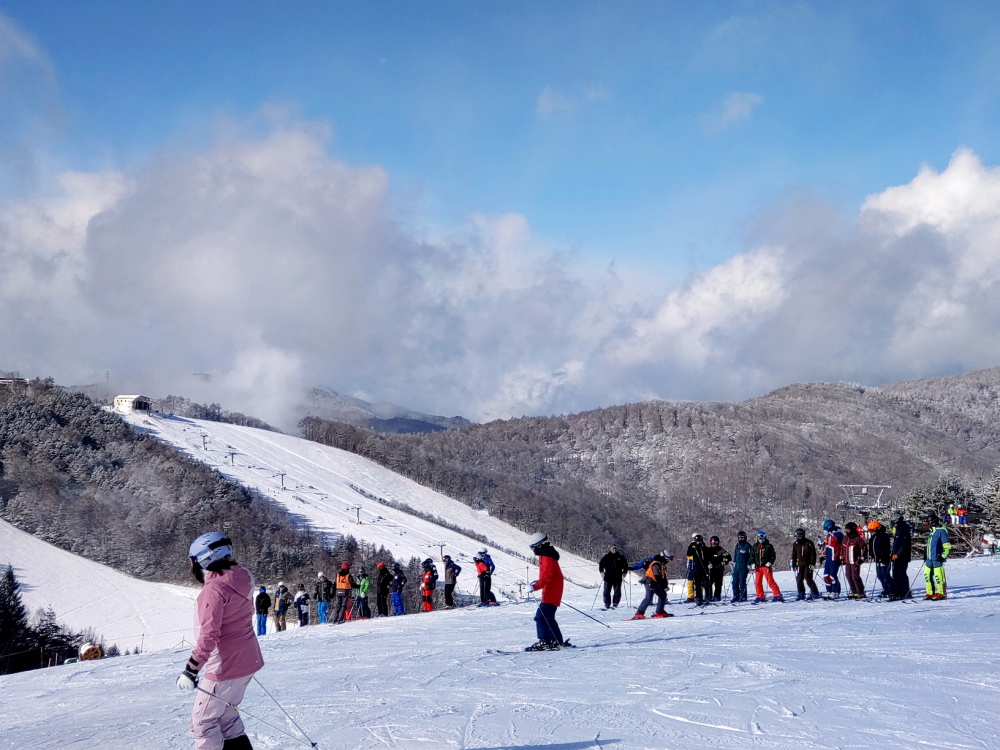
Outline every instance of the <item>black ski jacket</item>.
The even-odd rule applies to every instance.
[[[765,540],[756,544],[753,553],[753,564],[757,567],[762,567],[769,564],[773,565],[776,560],[776,552],[769,540]]]
[[[599,562],[599,571],[603,576],[604,580],[610,582],[620,582],[629,568],[627,559],[621,552],[609,552],[603,556]]]
[[[377,572],[376,581],[376,592],[383,594],[389,592],[393,579],[392,573],[386,568],[379,568]]]
[[[704,558],[706,563],[706,567],[710,570],[712,574],[719,574],[732,559],[729,553],[720,546],[712,546],[710,545],[704,548]]]
[[[884,527],[880,527],[871,537],[868,543],[869,555],[878,565],[887,565],[891,563],[892,547],[892,543]]]
[[[807,538],[794,540],[792,547],[792,552],[790,560],[792,568],[797,570],[800,568],[812,568],[816,566],[817,562],[817,550],[814,542]]]
[[[272,604],[270,596],[265,592],[263,593],[259,593],[255,599],[255,610],[257,615],[268,615]]]
[[[707,570],[706,547],[704,543],[692,542],[689,546],[687,552],[687,556],[691,562],[691,571],[695,576],[707,575]]]
[[[897,524],[893,530],[894,534],[891,552],[891,557],[897,561],[907,563],[911,561],[912,546],[911,535],[911,528],[908,522],[904,520],[901,524]]]

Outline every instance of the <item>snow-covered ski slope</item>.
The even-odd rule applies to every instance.
[[[511,526],[354,454],[288,435],[222,423],[167,416],[132,413],[125,417],[131,424],[171,444],[236,481],[265,493],[323,532],[342,534],[386,547],[398,559],[441,557],[441,548],[463,567],[456,590],[470,594],[478,591],[472,556],[482,547],[487,547],[497,568],[493,578],[493,590],[510,598],[518,596],[518,584],[538,577],[534,563],[502,551],[512,550],[531,558],[527,535]],[[599,580],[595,563],[564,552],[561,562],[568,581],[594,586]],[[485,535],[492,543],[484,543],[380,502],[376,498],[397,503],[442,520],[451,526]]]
[[[266,664],[258,678],[322,750],[393,748],[399,750],[453,748],[604,750],[713,748],[767,750],[982,750],[998,747],[996,722],[1000,709],[1000,557],[949,562],[950,599],[942,602],[804,602],[670,607],[675,618],[623,623],[628,611],[590,612],[587,591],[576,589],[569,602],[606,621],[610,630],[562,606],[558,615],[565,634],[580,647],[556,652],[487,655],[486,648],[515,649],[534,641],[533,604],[457,610],[306,628],[261,638]],[[187,725],[192,698],[173,686],[189,652],[178,649],[0,677],[0,750],[38,748],[186,750],[191,747]],[[241,708],[255,749],[307,748],[280,732],[297,733],[258,685],[252,683]],[[787,593],[790,575],[777,576]]]
[[[122,650],[140,647],[146,650],[172,648],[186,639],[190,641],[195,598],[199,589],[139,580],[51,545],[0,520],[0,566],[12,565],[21,586],[24,604],[31,614],[38,608],[52,607],[61,623],[78,632],[93,627],[109,644],[114,643]]]

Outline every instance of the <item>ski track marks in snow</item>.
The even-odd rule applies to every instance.
[[[1000,618],[994,617],[1000,558],[950,562],[947,575],[961,594],[945,602],[869,606],[858,602],[724,607],[718,617],[686,605],[670,605],[676,618],[623,623],[618,612],[587,611],[593,594],[578,589],[566,600],[611,625],[613,633],[564,607],[559,610],[560,625],[579,648],[550,652],[485,656],[484,648],[520,648],[535,640],[532,605],[439,612],[293,630],[260,639],[267,664],[258,678],[321,748],[511,750],[547,747],[586,750],[593,748],[679,750],[697,747],[742,750],[983,750],[997,747],[995,724],[1000,705]],[[190,652],[174,650],[0,677],[0,750],[35,748],[190,748],[187,723],[192,699],[172,684]],[[253,683],[242,706],[254,747],[275,750],[304,746],[253,719],[251,715],[295,735],[295,729]]]

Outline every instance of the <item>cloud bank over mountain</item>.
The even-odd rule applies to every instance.
[[[670,288],[631,269],[594,271],[593,260],[540,240],[525,215],[471,216],[464,227],[420,230],[382,167],[349,165],[330,156],[327,126],[277,117],[263,135],[233,126],[202,151],[164,152],[127,172],[65,173],[37,197],[0,203],[0,366],[73,384],[100,380],[109,369],[118,382],[146,392],[184,391],[279,423],[303,387],[318,384],[432,411],[483,420],[532,413],[555,413],[644,398],[738,399],[797,380],[855,380],[872,383],[996,364],[1000,332],[1000,170],[984,167],[973,153],[959,149],[943,173],[924,168],[911,182],[870,196],[853,218],[806,197],[773,208],[758,219],[743,252]],[[194,372],[213,374],[210,381],[186,379]]]

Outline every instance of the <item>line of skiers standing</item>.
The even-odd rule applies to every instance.
[[[795,575],[798,600],[822,598],[813,575],[822,557],[826,599],[838,599],[842,591],[839,576],[842,567],[850,591],[848,599],[866,598],[866,586],[860,571],[863,563],[873,560],[884,598],[890,600],[911,598],[907,569],[912,555],[912,526],[900,513],[893,521],[892,533],[878,520],[868,521],[864,530],[853,522],[845,523],[843,532],[833,520],[824,521],[820,550],[803,529],[796,529],[788,565]],[[766,602],[765,584],[770,588],[773,601],[785,601],[773,574],[778,554],[763,530],[756,533],[756,543],[751,545],[745,532],[739,531],[732,555],[722,547],[719,537],[712,535],[707,546],[701,534],[694,533],[687,550],[687,601],[701,605],[721,600],[725,567],[732,564],[732,603],[748,601],[747,582],[750,572],[754,573],[756,603]],[[674,557],[667,549],[632,566],[613,544],[598,565],[602,576],[605,609],[617,607],[620,602],[622,578],[631,570],[641,572],[640,580],[647,589],[633,619],[644,619],[648,607],[656,600],[655,617],[670,617],[665,610],[667,582],[666,566]],[[931,513],[925,519],[930,529],[925,560],[926,599],[946,599],[947,593],[944,565],[951,548],[946,531],[938,515]]]
[[[338,574],[332,582],[320,571],[311,593],[300,582],[294,594],[280,581],[271,598],[265,586],[261,586],[255,598],[256,630],[258,635],[266,635],[267,619],[271,616],[276,632],[284,631],[287,626],[286,618],[290,609],[295,608],[300,626],[310,625],[310,602],[316,603],[316,618],[319,624],[331,623],[340,624],[347,621],[372,618],[372,612],[368,599],[373,583],[375,590],[376,616],[390,616],[390,605],[393,615],[405,615],[403,591],[408,579],[399,563],[392,563],[391,568],[384,562],[377,563],[374,581],[363,568],[356,579],[352,573],[348,562],[343,562]],[[487,550],[482,548],[473,558],[477,573],[481,606],[496,605],[497,601],[492,591],[491,580],[495,566]],[[432,558],[426,558],[421,565],[422,571],[420,583],[421,611],[434,611],[433,597],[440,577]],[[462,568],[448,555],[443,555],[445,609],[454,607],[454,591]]]

